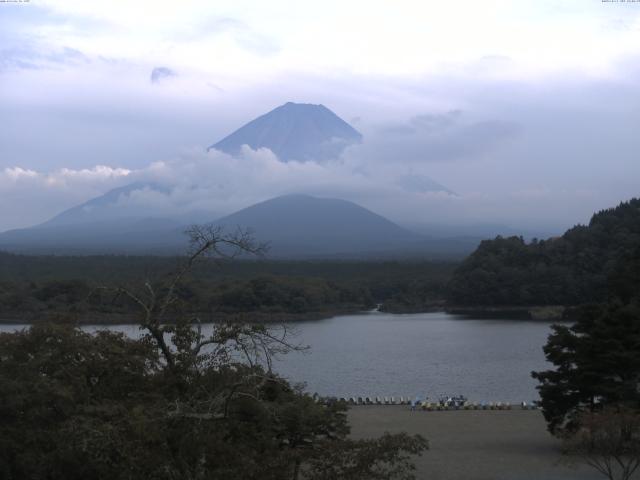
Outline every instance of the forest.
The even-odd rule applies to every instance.
[[[591,302],[601,302],[607,300],[608,284],[612,282],[626,284],[627,290],[640,287],[636,273],[629,270],[628,265],[640,255],[640,199],[632,199],[613,208],[600,211],[593,215],[588,225],[578,225],[566,231],[562,236],[545,240],[535,239],[528,243],[521,237],[498,238],[482,242],[474,253],[464,260],[455,271],[446,289],[447,304],[452,305],[502,306],[548,305],[573,306]]]
[[[283,321],[321,317],[370,309],[381,303],[387,311],[423,311],[443,305],[444,288],[456,265],[448,262],[370,261],[291,261],[243,260],[227,261],[204,259],[194,267],[191,277],[182,283],[178,295],[191,311],[206,320],[231,320],[235,317],[251,315],[254,320]],[[149,279],[153,280],[167,276],[181,263],[178,257],[111,256],[62,257],[52,256],[28,256],[0,253],[0,320],[7,322],[24,321],[66,320],[83,323],[112,323],[132,321],[135,307],[130,300],[104,294],[104,287],[125,286]]]

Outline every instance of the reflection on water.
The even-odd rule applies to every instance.
[[[529,375],[532,370],[547,368],[542,349],[549,331],[549,323],[520,320],[495,320],[479,319],[471,320],[441,313],[398,315],[375,312],[359,315],[341,316],[319,321],[300,322],[295,325],[296,341],[312,348],[306,353],[297,352],[281,357],[273,366],[277,371],[294,382],[305,381],[310,392],[339,396],[404,396],[427,395],[434,399],[441,394],[463,394],[475,401],[529,401],[537,397],[535,382]],[[140,335],[138,327],[133,324],[109,327],[133,337]],[[10,331],[23,326],[0,325],[0,331]],[[89,326],[85,330],[90,331],[105,327]]]

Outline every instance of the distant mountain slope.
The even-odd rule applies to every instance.
[[[422,240],[420,236],[402,228],[385,218],[349,201],[326,198],[318,198],[306,195],[286,195],[253,205],[221,219],[217,223],[228,228],[240,227],[251,228],[258,239],[270,242],[272,255],[297,255],[301,254],[318,255],[325,254],[368,253],[378,251],[401,250],[417,244]]]
[[[323,105],[299,104],[289,102],[253,120],[210,147],[236,156],[245,144],[253,149],[268,148],[277,155],[281,161],[297,160],[301,161],[337,158],[345,147],[362,140],[362,135],[347,123]]]
[[[629,289],[640,291],[638,273],[630,270],[628,265],[636,265],[640,256],[640,199],[633,199],[618,206],[595,213],[587,226],[579,225],[567,230],[563,236],[527,243],[520,237],[499,238],[483,241],[474,253],[467,258],[456,271],[449,286],[448,301],[454,305],[498,306],[527,305],[576,305],[584,303],[604,301],[611,292],[611,286],[617,283],[625,285]]]
[[[433,258],[459,258],[477,247],[478,240],[473,238],[435,239],[419,235],[403,228],[385,218],[349,201],[327,198],[318,198],[306,195],[288,195],[271,199],[243,209],[214,223],[232,231],[239,227],[253,230],[256,241],[270,243],[269,258],[405,258],[410,257]],[[125,253],[130,254],[180,254],[186,251],[187,240],[183,233],[187,225],[196,223],[187,218],[104,218],[93,223],[80,216],[81,221],[70,222],[77,218],[69,213],[53,221],[31,228],[10,231],[0,234],[0,249],[19,253],[62,254]]]
[[[140,254],[171,254],[184,251],[186,247],[186,239],[182,233],[186,226],[175,220],[164,218],[115,218],[94,222],[84,222],[64,224],[41,225],[29,228],[12,230],[0,234],[0,250],[31,254],[71,254],[75,255],[113,253]]]
[[[16,229],[0,233],[0,249],[23,253],[66,254],[104,253],[116,252],[121,253],[164,253],[175,252],[177,245],[186,246],[186,240],[182,232],[186,225],[202,221],[203,215],[196,213],[179,217],[170,217],[160,210],[151,210],[143,203],[138,205],[127,198],[138,192],[142,194],[152,192],[165,194],[169,192],[169,188],[146,182],[136,182],[108,191],[107,193],[64,211],[47,221],[29,228]],[[205,221],[212,220],[210,215]]]
[[[102,221],[129,218],[140,218],[147,217],[151,214],[145,210],[132,208],[131,202],[123,202],[123,200],[138,191],[153,191],[165,193],[169,191],[167,188],[152,183],[144,182],[135,182],[124,186],[113,189],[102,195],[76,206],[62,212],[51,219],[37,226],[44,227],[68,225],[87,222],[92,223],[96,223]]]

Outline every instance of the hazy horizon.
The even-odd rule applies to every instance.
[[[0,198],[7,207],[0,219],[0,231],[33,225],[112,189],[142,180],[173,184],[171,195],[138,195],[134,201],[160,211],[210,210],[221,215],[279,195],[297,193],[351,200],[400,224],[442,224],[456,226],[495,223],[518,229],[560,233],[571,225],[587,222],[594,211],[613,206],[640,194],[640,136],[635,131],[640,122],[640,4],[591,1],[456,2],[351,3],[326,2],[306,5],[281,0],[264,5],[226,2],[149,3],[113,2],[101,5],[72,0],[63,2],[44,1],[0,4],[0,120]],[[348,147],[338,159],[320,162],[281,162],[270,150],[246,151],[238,158],[205,149],[251,120],[288,101],[324,105],[363,134],[363,143]],[[450,191],[433,191],[434,182]]]

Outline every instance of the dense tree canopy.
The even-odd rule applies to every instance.
[[[443,304],[444,290],[455,264],[426,262],[294,261],[240,260],[232,262],[215,262],[207,259],[195,265],[190,277],[182,282],[179,294],[188,303],[187,308],[209,320],[219,318],[230,319],[239,314],[250,314],[253,320],[296,320],[370,309],[377,303],[384,303],[392,311],[418,310]],[[72,318],[100,323],[129,322],[136,306],[125,298],[114,299],[95,290],[98,285],[134,285],[143,273],[152,278],[161,277],[174,269],[179,258],[106,256],[70,257],[33,257],[0,253],[0,320],[31,322]]]
[[[216,348],[193,359],[186,351],[190,328],[176,332],[175,343],[185,342],[174,368],[169,368],[150,336],[137,342],[106,330],[92,336],[69,326],[40,325],[19,333],[0,335],[0,418],[0,479],[190,479],[202,478],[275,479],[294,478],[295,469],[306,471],[304,478],[410,478],[412,469],[407,455],[421,452],[425,445],[424,440],[404,435],[384,437],[369,441],[350,441],[345,437],[349,431],[345,415],[345,406],[337,403],[323,405],[292,387],[288,383],[258,366],[230,361],[231,355],[243,341],[263,339],[267,330],[225,326],[217,332]]]
[[[191,280],[182,283],[177,293],[192,312],[211,316],[244,312],[271,314],[296,314],[314,312],[352,311],[372,308],[374,302],[367,288],[315,278],[299,278],[280,276],[260,276],[247,280],[231,279],[208,283]],[[88,316],[92,314],[97,318],[114,318],[135,311],[135,304],[125,297],[114,299],[96,290],[96,282],[76,280],[52,280],[36,282],[0,282],[0,315],[28,320],[49,316],[74,313]]]
[[[606,300],[608,280],[620,271],[620,266],[627,257],[632,257],[640,244],[640,199],[633,199],[614,208],[595,213],[588,226],[576,226],[560,237],[526,243],[522,237],[499,238],[482,242],[476,251],[457,268],[447,290],[447,300],[452,305],[573,305]],[[640,288],[640,281],[629,272],[625,281],[635,282],[627,288]]]

